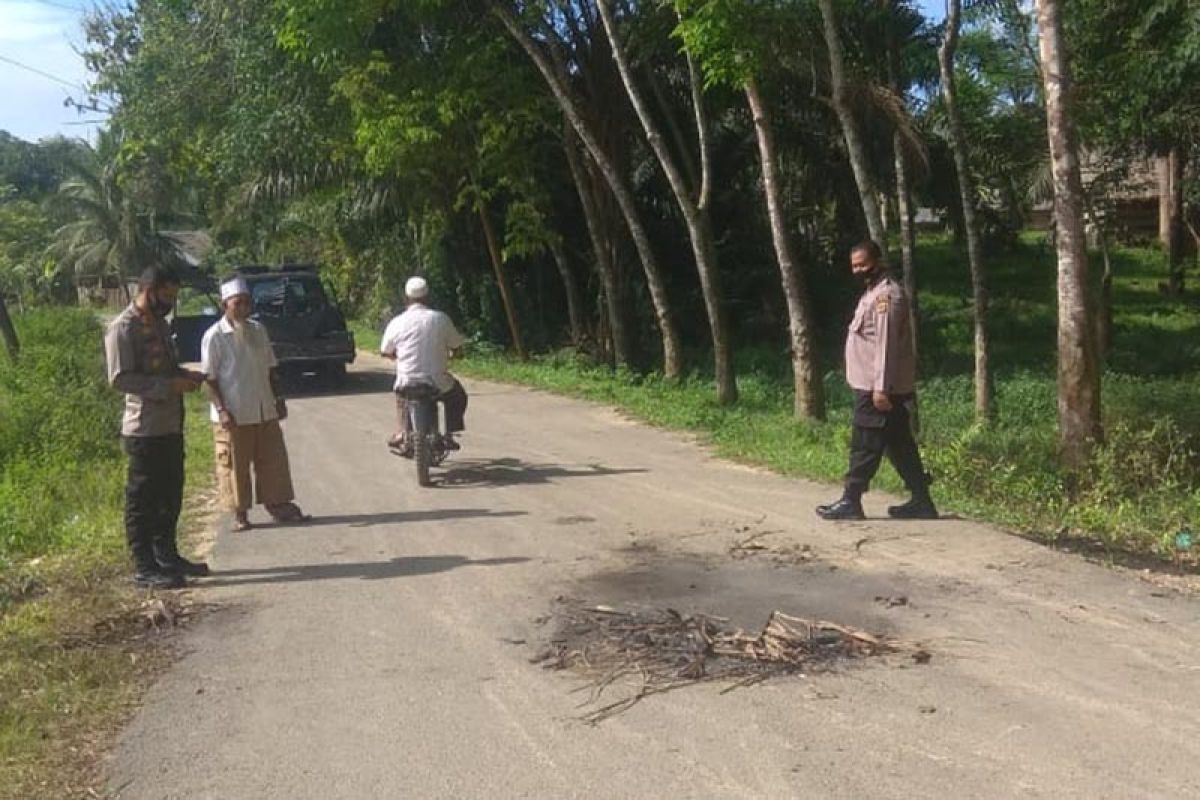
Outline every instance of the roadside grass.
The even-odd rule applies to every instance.
[[[1075,476],[1064,473],[1056,463],[1055,318],[1055,271],[1053,251],[1028,235],[1014,252],[992,254],[989,261],[993,306],[989,330],[993,336],[997,415],[989,427],[974,424],[969,276],[957,248],[944,238],[925,238],[919,249],[922,447],[928,468],[935,475],[934,494],[944,510],[998,523],[1048,542],[1097,548],[1108,553],[1175,557],[1174,532],[1200,521],[1200,341],[1200,314],[1193,300],[1169,300],[1156,291],[1163,272],[1161,255],[1152,250],[1124,249],[1115,254],[1116,331],[1103,386],[1106,441],[1087,468]],[[650,424],[699,433],[723,456],[794,475],[838,483],[846,467],[850,397],[839,370],[825,374],[830,421],[813,424],[793,420],[787,360],[762,349],[742,348],[738,354],[741,398],[737,406],[722,409],[714,402],[711,379],[701,371],[674,385],[657,376],[610,370],[565,350],[522,363],[480,347],[457,367],[466,375],[526,385],[610,404]],[[899,493],[903,486],[889,466],[884,466],[876,485]]]
[[[125,462],[117,440],[121,398],[105,384],[100,324],[90,312],[72,309],[42,309],[15,319],[23,344],[19,366],[0,360],[0,799],[94,797],[98,759],[157,665],[170,658],[161,638],[147,636],[141,610],[149,596],[131,587],[124,543],[122,517]],[[190,497],[212,483],[211,436],[197,396],[189,402],[187,479]],[[192,501],[181,527],[184,531],[199,510]]]

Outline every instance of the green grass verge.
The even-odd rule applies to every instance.
[[[1174,557],[1174,532],[1200,520],[1200,394],[1200,315],[1192,304],[1163,298],[1157,291],[1162,256],[1151,250],[1123,250],[1116,252],[1116,334],[1103,386],[1106,441],[1084,473],[1069,478],[1056,462],[1054,253],[1029,238],[1015,252],[991,254],[993,362],[996,370],[996,419],[987,429],[974,425],[969,278],[960,253],[948,240],[932,238],[920,246],[922,380],[920,388],[923,454],[935,478],[934,497],[948,510],[999,523],[1054,543],[1077,538],[1110,551]],[[564,351],[521,363],[479,350],[456,368],[471,376],[521,384],[611,404],[650,424],[700,433],[721,455],[788,474],[838,482],[846,467],[850,396],[838,372],[826,375],[830,422],[813,424],[793,420],[787,360],[762,349],[742,348],[738,353],[741,400],[733,409],[715,405],[711,382],[703,373],[673,385],[656,376],[610,371]],[[876,485],[897,492],[903,488],[890,466],[884,466]]]
[[[23,346],[20,364],[0,363],[0,799],[86,797],[97,778],[98,757],[165,652],[143,637],[137,610],[146,597],[130,585],[122,522],[124,463],[117,436],[121,399],[104,382],[100,325],[91,313],[51,308],[16,319]],[[187,479],[190,495],[212,484],[211,435],[198,397],[189,398]]]

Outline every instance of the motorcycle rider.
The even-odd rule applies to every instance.
[[[405,283],[406,309],[390,321],[383,334],[380,351],[382,356],[396,362],[396,377],[394,385],[400,429],[389,441],[389,446],[399,449],[403,455],[411,455],[411,443],[408,436],[411,424],[402,390],[418,384],[429,384],[436,387],[445,410],[445,433],[443,440],[447,450],[457,450],[460,446],[452,436],[464,430],[468,396],[461,384],[448,370],[448,362],[454,351],[462,347],[465,340],[445,313],[432,309],[428,304],[429,285],[423,277],[413,276]]]

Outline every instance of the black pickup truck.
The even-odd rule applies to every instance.
[[[282,267],[244,266],[236,271],[249,285],[253,300],[252,317],[266,327],[281,371],[294,373],[313,372],[335,383],[342,382],[347,364],[354,362],[356,351],[353,335],[347,328],[344,317],[322,284],[315,267],[308,265],[287,265]],[[200,342],[206,329],[220,319],[213,308],[209,314],[176,316],[174,327],[177,344],[183,361],[199,361]]]

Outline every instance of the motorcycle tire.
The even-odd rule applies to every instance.
[[[429,435],[425,433],[420,433],[415,436],[414,451],[414,461],[416,468],[419,486],[426,487],[431,486],[430,472],[433,456],[431,443]]]

